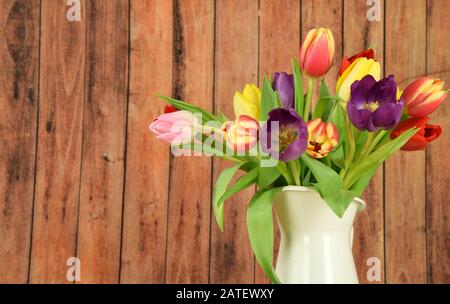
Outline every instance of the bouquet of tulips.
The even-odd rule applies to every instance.
[[[360,196],[380,165],[398,149],[409,151],[422,150],[442,133],[440,126],[428,124],[429,116],[443,101],[447,95],[441,80],[424,77],[412,82],[402,93],[393,76],[381,79],[380,65],[371,48],[342,61],[337,78],[336,94],[332,94],[322,78],[330,70],[334,55],[334,40],[330,29],[312,29],[307,35],[299,53],[299,60],[293,59],[292,74],[281,72],[263,78],[261,88],[253,84],[247,84],[242,92],[236,92],[234,98],[235,119],[231,120],[221,113],[213,114],[185,102],[161,96],[168,104],[163,114],[150,125],[150,129],[160,139],[170,143],[174,155],[195,155],[204,154],[221,157],[231,161],[233,165],[222,171],[215,184],[213,206],[218,225],[223,230],[223,213],[225,201],[234,194],[246,188],[257,185],[258,190],[249,203],[247,211],[247,225],[252,248],[260,265],[272,281],[278,282],[273,266],[273,237],[272,204],[274,195],[284,187],[290,185],[299,185],[315,189],[338,217],[342,217],[353,198]],[[232,179],[239,171],[245,173],[238,178]],[[320,83],[320,88],[314,87]]]

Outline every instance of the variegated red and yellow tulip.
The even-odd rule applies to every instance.
[[[404,91],[402,95],[408,114],[413,117],[423,117],[432,113],[444,100],[447,96],[447,92],[444,89],[444,82],[439,79],[435,79],[428,77],[422,77],[410,84]]]
[[[301,69],[309,76],[316,78],[324,76],[330,69],[332,64],[335,50],[334,38],[332,33],[329,29],[323,28],[313,29],[309,31],[305,39],[301,48],[299,61]]]
[[[258,131],[259,125],[257,121],[251,117],[246,115],[241,115],[234,121],[226,122],[222,128],[226,142],[234,151],[241,153],[249,150],[257,144],[258,138]]]
[[[339,136],[337,128],[333,123],[329,122],[329,123],[324,122],[319,118],[315,118],[317,119],[312,120],[307,123],[308,131],[308,143],[306,152],[311,156],[318,159],[324,157],[336,147],[339,141]]]

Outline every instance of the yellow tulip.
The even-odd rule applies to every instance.
[[[367,75],[372,75],[375,79],[375,80],[379,81],[381,77],[381,70],[380,63],[374,59],[370,59],[362,57],[355,60],[342,74],[338,79],[336,88],[336,92],[338,96],[342,99],[347,102],[350,98],[350,92],[351,86],[355,81],[360,80]]]
[[[242,115],[246,115],[251,117],[256,120],[260,119],[259,118],[259,114],[261,97],[261,90],[254,84],[247,84],[244,89],[242,93],[237,91],[234,96],[234,108],[235,116],[238,117]]]

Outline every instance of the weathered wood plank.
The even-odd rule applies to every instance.
[[[82,168],[78,238],[77,248],[82,268],[82,283],[116,283],[119,279],[119,264],[122,212],[124,169],[128,66],[128,0],[92,0],[87,2],[87,26],[89,30],[87,37],[87,65],[86,98],[84,116]]]
[[[211,206],[210,202],[211,194],[211,159],[206,157],[180,157],[172,159],[171,170],[168,212],[169,220],[167,245],[168,249],[167,254],[166,283],[207,283],[209,275],[209,239]],[[174,54],[173,94],[174,98],[185,100],[212,112],[213,102],[213,79],[214,3],[210,1],[194,2],[175,0],[173,12],[174,24]]]
[[[260,25],[259,66],[259,79],[262,80],[263,75],[270,75],[274,73],[283,71],[288,73],[292,73],[292,57],[298,57],[300,45],[301,31],[301,16],[300,1],[296,0],[288,0],[278,1],[262,0],[260,3]],[[255,283],[270,283],[257,263],[256,262],[255,273]],[[275,227],[276,235],[274,245],[275,253],[278,251],[279,241],[278,229]],[[275,216],[274,223],[277,228]]]
[[[215,110],[226,114],[230,119],[234,119],[233,104],[233,98],[235,91],[241,91],[246,83],[257,83],[258,77],[258,68],[257,64],[258,52],[258,3],[254,1],[237,1],[221,0],[216,2],[216,46],[215,95]],[[227,200],[224,215],[224,233],[220,232],[213,215],[211,226],[211,254],[210,279],[211,283],[254,283],[254,260],[247,234],[246,221],[246,206],[254,192],[253,188],[243,191]],[[214,162],[214,183],[222,170],[232,164],[216,158]]]
[[[0,2],[0,69],[0,215],[0,234],[2,238],[2,244],[0,248],[0,283],[23,283],[27,282],[29,263],[30,239],[35,171],[35,163],[38,98],[39,12],[39,1],[6,0]]]
[[[450,252],[448,247],[449,233],[447,221],[450,215],[448,192],[450,184],[448,153],[450,149],[450,103],[449,97],[431,117],[431,123],[440,125],[443,129],[443,133],[437,141],[430,146],[426,154],[427,168],[426,173],[427,183],[426,196],[427,200],[426,211],[427,243],[428,283],[450,283]],[[450,2],[443,0],[428,0],[427,47],[427,73],[433,74],[434,77],[444,80],[448,89],[450,84],[450,58],[447,53],[450,48],[450,20],[447,15],[450,10]]]
[[[360,283],[380,283],[384,282],[384,214],[383,168],[380,168],[364,193],[363,198],[367,204],[366,209],[358,215],[354,227],[354,242],[353,248],[354,256]],[[384,16],[381,16],[381,21],[375,22],[370,22],[367,18],[367,11],[369,8],[365,1],[352,0],[345,2],[344,15],[344,30],[343,43],[345,56],[350,56],[370,47],[375,50],[376,58],[383,67],[384,35]],[[368,267],[367,262],[370,257],[378,258],[381,262],[381,281],[368,281],[367,274]],[[383,12],[383,5],[380,1],[381,6],[380,11]]]
[[[425,154],[422,150],[418,152],[400,152],[387,161],[385,168],[385,210],[386,271],[386,283],[422,283],[426,282],[425,206]],[[387,75],[394,74],[398,82],[425,74],[426,70],[426,0],[403,0],[399,1],[386,1],[386,38],[385,71]],[[403,90],[407,83],[402,83]]]
[[[82,22],[69,22],[66,18],[67,5],[65,1],[43,0],[41,6],[41,33],[39,133],[33,235],[30,282],[35,283],[68,283],[66,276],[67,269],[66,262],[68,258],[75,256],[81,156],[85,69],[85,23],[86,19],[85,0],[81,3]]]
[[[125,186],[124,217],[121,282],[126,283],[164,283],[165,270],[167,213],[169,178],[169,147],[148,132],[148,126],[151,121],[160,114],[164,104],[153,95],[157,92],[167,96],[171,95],[172,73],[172,1],[145,0],[131,1],[131,32],[130,89],[128,123],[127,158],[127,168]]]

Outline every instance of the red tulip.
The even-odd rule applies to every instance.
[[[427,124],[429,117],[421,117],[419,118],[411,118],[400,122],[395,129],[391,132],[391,138],[394,139],[396,138],[406,131],[414,127],[420,128],[420,130],[400,149],[406,151],[411,151],[424,150],[428,144],[439,137],[442,132],[441,126]]]
[[[372,49],[368,49],[361,52],[350,57],[351,58],[344,57],[341,63],[340,69],[338,75],[339,76],[341,76],[346,69],[356,60],[363,57],[369,59],[374,59],[374,50]]]
[[[408,114],[413,117],[422,117],[430,114],[442,103],[447,96],[447,92],[444,89],[444,81],[437,79],[433,79],[429,77],[422,77],[410,84],[405,90],[402,95]]]
[[[179,111],[178,109],[171,105],[166,105],[164,108],[164,114],[171,113],[178,111]]]

